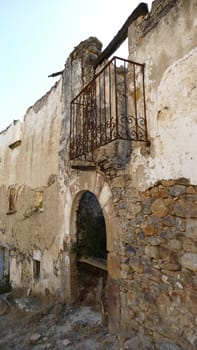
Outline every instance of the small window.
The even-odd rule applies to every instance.
[[[20,146],[21,142],[21,140],[18,140],[9,145],[9,148],[13,150],[14,149],[19,146]]]
[[[40,276],[40,261],[38,260],[33,260],[33,276],[35,280],[39,280]]]
[[[9,193],[8,198],[9,206],[7,214],[12,214],[16,212],[16,204],[17,190],[15,186],[13,185],[12,184],[9,188]]]

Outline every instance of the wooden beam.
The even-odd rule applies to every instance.
[[[81,257],[77,259],[78,262],[87,264],[97,268],[101,269],[105,271],[107,271],[107,260],[98,258],[96,259],[97,258],[87,257]]]
[[[62,75],[63,71],[64,70],[54,73],[51,74],[47,76],[49,77],[55,77],[61,75]]]
[[[98,57],[95,62],[94,65],[94,69],[96,69],[98,65],[100,65],[104,60],[109,58],[120,46],[128,36],[128,29],[131,24],[140,16],[145,16],[148,12],[148,7],[146,3],[140,3],[137,7],[131,14],[121,28],[117,34],[104,50]]]

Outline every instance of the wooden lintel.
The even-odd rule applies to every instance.
[[[74,169],[84,171],[94,171],[96,170],[96,166],[94,162],[89,161],[75,160],[70,162],[71,164],[71,168]]]
[[[107,261],[104,259],[98,259],[90,257],[82,257],[77,259],[78,261],[78,262],[87,264],[97,268],[101,269],[105,271],[107,271]]]
[[[79,165],[72,165],[71,168],[73,169],[85,171],[91,171],[96,170],[96,166],[89,166],[83,165],[85,166]]]
[[[128,36],[128,29],[131,24],[139,17],[141,16],[145,16],[148,12],[148,7],[146,3],[140,3],[137,7],[131,14],[116,35],[104,50],[98,57],[95,61],[94,65],[94,69],[96,69],[98,65],[100,65],[104,60],[109,58],[120,46]]]

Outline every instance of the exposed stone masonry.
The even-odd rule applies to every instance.
[[[153,187],[143,192],[138,192],[133,188],[127,188],[121,192],[124,177],[120,177],[120,187],[116,187],[112,190],[114,203],[120,216],[121,223],[120,242],[120,291],[122,321],[125,337],[135,335],[141,330],[156,341],[161,342],[168,338],[186,349],[193,349],[197,340],[195,335],[197,307],[197,282],[195,273],[197,269],[197,186],[192,186],[187,179],[169,180],[160,181]]]
[[[67,59],[62,77],[47,94],[27,110],[23,123],[15,121],[8,129],[0,133],[0,251],[1,277],[10,270],[10,280],[14,288],[22,287],[33,293],[51,294],[68,303],[75,302],[79,294],[79,284],[76,254],[73,250],[77,237],[77,214],[80,201],[84,193],[91,192],[97,201],[104,216],[106,232],[107,270],[107,281],[106,292],[108,300],[107,313],[109,330],[117,334],[122,342],[122,349],[159,350],[195,350],[197,345],[197,247],[197,167],[196,136],[197,132],[196,111],[197,52],[196,45],[196,0],[155,0],[151,11],[146,17],[141,16],[130,25],[128,32],[129,60],[145,64],[145,95],[148,136],[151,146],[125,140],[117,140],[96,150],[93,155],[94,163],[89,166],[81,160],[74,166],[70,160],[69,145],[70,108],[71,102],[94,76],[94,63],[100,55],[101,44],[98,39],[91,37],[78,45]],[[130,103],[133,98],[133,85],[128,83],[130,91]],[[137,90],[137,98],[143,98],[142,87]],[[142,114],[143,109],[140,103],[137,113]],[[38,268],[36,275],[34,269],[36,263]]]

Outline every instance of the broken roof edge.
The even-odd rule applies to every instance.
[[[18,119],[13,119],[13,121],[9,124],[7,124],[9,125],[1,130],[0,131],[0,135],[6,134],[7,132],[10,128],[18,123],[20,123],[20,125],[22,125],[22,121]]]
[[[99,56],[96,60],[94,64],[94,69],[96,69],[104,60],[109,58],[120,46],[128,36],[128,29],[131,24],[139,17],[141,16],[145,16],[149,11],[148,10],[148,5],[145,3],[140,3],[131,14],[113,39],[111,41],[108,45]]]

